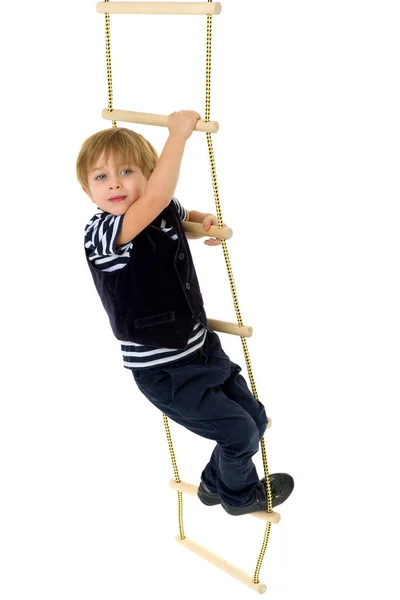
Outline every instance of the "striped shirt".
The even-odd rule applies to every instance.
[[[133,243],[131,241],[115,249],[115,243],[122,227],[123,214],[116,216],[106,212],[102,212],[94,215],[85,228],[85,247],[88,254],[88,258],[99,270],[112,271],[122,269],[128,263]],[[133,369],[158,366],[178,360],[196,352],[204,343],[207,331],[200,323],[196,323],[187,344],[186,348],[180,349],[160,348],[124,340],[120,340],[124,368]],[[159,227],[174,240],[178,240],[177,233],[162,216],[155,220],[154,225]],[[181,220],[187,220],[189,215],[187,211],[174,196],[173,201]]]

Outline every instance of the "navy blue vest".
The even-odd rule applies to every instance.
[[[174,240],[160,228],[155,226],[155,220],[133,239],[129,262],[119,270],[108,272],[97,269],[88,258],[89,250],[85,249],[86,257],[95,285],[108,316],[114,334],[120,341],[129,341],[164,348],[185,348],[196,321],[209,329],[200,288],[188,242],[181,223],[177,209],[172,201],[157,218],[163,217],[178,235],[178,240]]]

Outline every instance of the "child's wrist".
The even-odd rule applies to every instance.
[[[172,139],[176,141],[180,141],[181,143],[185,144],[188,138],[184,135],[180,133],[171,133],[170,131],[169,138],[170,139]]]

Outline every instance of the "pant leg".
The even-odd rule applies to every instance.
[[[248,500],[255,485],[259,479],[251,458],[259,449],[260,432],[265,429],[267,420],[262,406],[250,392],[238,372],[241,368],[233,364],[222,349],[217,335],[209,332],[202,350],[188,360],[174,363],[152,372],[141,370],[134,372],[135,381],[142,392],[150,401],[172,419],[200,436],[217,441],[217,448],[213,453],[213,458],[206,472],[206,483],[219,492],[223,501],[232,505],[242,504]]]
[[[240,374],[241,368],[231,361],[231,374],[221,388],[228,398],[238,403],[253,419],[258,429],[258,434],[257,451],[259,448],[259,443],[265,432],[268,421],[264,406],[256,399],[249,389],[243,376]],[[222,486],[217,483],[220,478],[220,472],[221,448],[218,443],[213,451],[209,462],[206,466],[201,475],[207,486],[213,492],[217,492]]]
[[[252,456],[259,450],[259,443],[265,432],[268,421],[264,405],[254,397],[247,384],[245,379],[240,373],[242,369],[239,365],[229,360],[230,366],[230,375],[221,386],[222,392],[231,400],[237,403],[252,417],[258,430],[258,439],[253,451]],[[224,478],[221,474],[221,468],[224,469],[224,459],[221,455],[221,447],[218,443],[213,451],[209,462],[206,466],[201,475],[207,486],[210,490],[214,492],[218,491],[223,499],[233,505],[243,504],[249,497],[249,493],[245,499],[244,491],[240,494],[236,494],[228,500],[229,492],[224,489]],[[219,360],[221,356],[229,357],[224,353],[218,335],[214,333],[207,347],[207,359],[208,365]]]

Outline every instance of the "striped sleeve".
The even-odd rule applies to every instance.
[[[179,215],[180,219],[183,220],[187,221],[189,218],[189,211],[183,207],[177,198],[173,197],[172,199],[177,210]]]
[[[98,269],[104,271],[115,271],[124,268],[129,261],[132,248],[132,241],[115,249],[115,244],[122,226],[123,215],[115,216],[108,213],[102,213],[94,216],[85,228],[85,249],[88,260]]]
[[[85,229],[85,248],[96,253],[97,257],[104,256],[108,256],[120,253],[122,247],[115,249],[115,243],[122,227],[122,215],[117,216],[107,213],[101,213],[95,215],[87,225]]]

